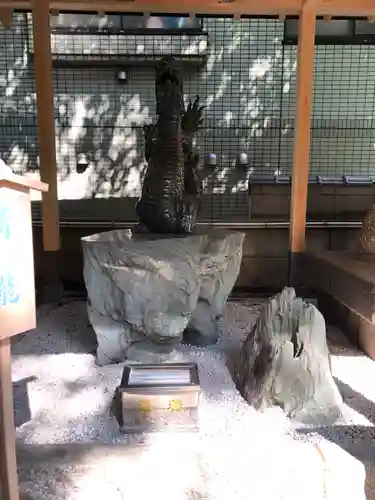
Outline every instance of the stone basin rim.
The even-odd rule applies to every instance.
[[[93,244],[112,243],[118,241],[127,241],[137,244],[149,242],[155,242],[159,241],[172,240],[196,237],[197,238],[214,234],[218,236],[218,237],[231,234],[246,234],[242,231],[220,228],[198,229],[191,233],[181,234],[169,233],[171,234],[143,233],[138,233],[129,228],[123,229],[118,229],[96,233],[88,236],[81,237],[81,242],[85,244]],[[110,238],[114,236],[118,236],[118,238]]]

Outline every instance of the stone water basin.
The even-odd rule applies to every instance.
[[[88,315],[98,341],[97,362],[101,366],[131,358],[146,361],[156,361],[169,353],[183,341],[195,345],[216,344],[222,311],[238,276],[241,262],[244,232],[215,230],[182,235],[159,235],[133,232],[129,229],[121,229],[92,235],[82,238],[84,277],[88,295]]]

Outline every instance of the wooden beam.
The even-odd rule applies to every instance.
[[[228,14],[232,15],[236,13],[260,15],[262,14],[275,15],[301,14],[305,0],[235,0],[231,1],[211,0],[181,0],[177,2],[170,0],[106,0],[105,5],[105,12],[155,12],[184,13],[188,14],[192,12],[199,14]],[[319,0],[317,8],[317,15],[371,16],[375,14],[375,2],[371,0]],[[50,0],[51,9],[65,10],[63,9],[82,11],[98,11],[103,10],[103,0]],[[10,7],[16,9],[27,9],[31,8],[33,0],[0,0],[0,7]]]
[[[8,29],[10,28],[12,24],[13,14],[13,9],[11,8],[0,8],[0,22],[4,27],[4,28]]]
[[[32,0],[33,33],[34,47],[34,57],[36,85],[37,117],[39,150],[41,181],[49,184],[49,190],[42,195],[43,233],[43,240],[44,250],[48,252],[57,252],[60,248],[59,215],[57,181],[57,173],[55,139],[54,111],[51,49],[50,30],[50,8],[48,0]]]
[[[294,142],[291,198],[290,217],[290,227],[289,236],[291,259],[291,281],[293,285],[298,258],[305,250],[306,217],[308,186],[309,156],[310,150],[310,121],[313,84],[315,32],[316,22],[316,0],[307,0],[302,10],[299,22],[298,55],[297,68],[297,95]]]
[[[259,9],[263,10],[265,8],[264,14],[269,10],[279,14],[283,9],[285,1],[293,13],[298,14],[302,0],[265,0],[265,3],[260,0],[235,0],[231,1],[213,0],[183,0],[176,2],[169,0],[109,0],[105,2],[105,12],[113,11],[136,12],[147,12],[156,13],[160,12],[175,13],[184,13],[189,14],[192,12],[200,14],[227,14],[231,15],[238,12],[252,12],[256,13]],[[75,10],[81,10],[98,11],[103,10],[103,1],[97,0],[50,0],[51,8]],[[16,8],[25,8],[34,0],[0,0],[0,5],[16,5]]]

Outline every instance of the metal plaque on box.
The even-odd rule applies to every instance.
[[[196,363],[161,363],[159,364],[143,364],[125,365],[122,380],[118,390],[121,407],[121,427],[124,432],[140,432],[170,430],[198,430],[198,409],[200,389],[198,368]]]

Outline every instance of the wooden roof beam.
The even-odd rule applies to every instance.
[[[181,0],[177,2],[170,0],[108,0],[105,4],[105,12],[150,12],[198,14],[237,15],[293,15],[300,14],[305,0],[234,0],[230,1],[216,0]],[[375,0],[318,0],[317,9],[317,15],[375,16]],[[50,9],[64,10],[103,11],[103,0],[50,0]],[[31,0],[0,0],[0,8],[31,9]]]
[[[11,27],[12,23],[13,13],[13,9],[11,8],[0,8],[0,23],[7,29],[9,29]]]

